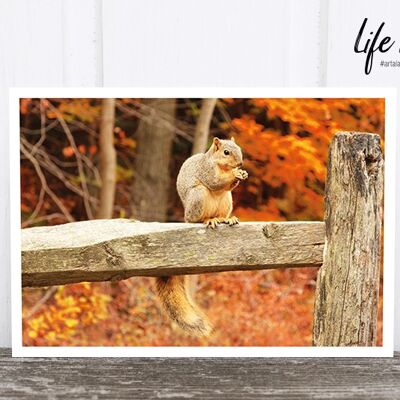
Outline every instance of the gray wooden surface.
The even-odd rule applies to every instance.
[[[283,399],[400,399],[400,352],[395,358],[323,359],[264,359],[260,358],[244,359],[107,359],[69,358],[48,359],[38,358],[12,359],[10,349],[0,349],[0,399],[114,399],[175,398],[198,399],[220,398],[235,399],[251,399],[256,398]]]

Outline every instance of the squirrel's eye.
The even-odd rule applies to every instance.
[[[229,155],[230,153],[228,150],[224,150],[224,153],[225,155]]]

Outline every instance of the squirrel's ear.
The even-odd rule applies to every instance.
[[[235,141],[234,136],[233,138],[232,136],[230,140],[235,143]]]
[[[215,150],[218,150],[220,146],[221,143],[219,138],[215,137],[214,136],[213,143],[213,144],[215,148]]]

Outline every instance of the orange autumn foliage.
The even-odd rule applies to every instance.
[[[99,287],[87,283],[83,283],[78,285],[70,285],[57,287],[51,304],[36,314],[30,315],[26,307],[23,308],[24,330],[24,341],[28,340],[34,345],[40,346],[47,345],[68,345],[73,341],[76,334],[87,327],[95,325],[100,321],[107,319],[108,315],[108,305],[110,301],[110,297],[102,292]]]
[[[264,184],[274,193],[266,206],[264,196],[247,211],[254,215],[254,209],[264,209],[268,218],[271,214],[278,215],[288,220],[321,220],[323,216],[323,194],[326,171],[328,147],[332,137],[337,131],[350,131],[373,132],[383,135],[384,127],[384,101],[380,99],[254,99],[249,102],[255,107],[250,112],[232,120],[238,143],[246,150],[246,167],[251,174],[247,183],[249,192],[258,193],[260,186]],[[268,125],[257,123],[256,118],[268,121]],[[247,219],[245,210],[240,209],[241,216]]]

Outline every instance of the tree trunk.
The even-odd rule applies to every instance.
[[[172,144],[175,133],[171,128],[170,125],[164,124],[160,118],[160,114],[175,118],[176,99],[146,99],[142,101],[147,105],[151,107],[153,111],[150,115],[150,119],[142,120],[139,125],[137,132],[137,152],[135,161],[134,182],[132,189],[133,198],[132,209],[132,216],[141,221],[166,221],[168,206],[168,198],[170,183],[170,173],[169,169]]]
[[[112,218],[113,212],[115,194],[116,176],[116,152],[114,146],[115,103],[115,99],[112,98],[102,99],[102,111],[99,141],[99,153],[100,167],[101,185],[99,197],[99,205],[96,217],[100,219],[105,219]]]
[[[383,191],[383,159],[378,135],[363,133],[338,133],[330,145],[325,200],[326,244],[324,255],[324,262],[318,274],[315,305],[313,339],[314,345],[321,346],[372,346],[376,343],[379,284],[381,253],[382,203]]]
[[[210,127],[212,117],[215,107],[217,99],[202,99],[202,103],[200,113],[197,121],[192,149],[192,155],[200,153],[204,153],[207,149],[207,142],[209,137]],[[193,275],[187,278],[187,286],[190,296],[194,297],[199,285],[199,278],[197,275]]]
[[[200,113],[196,126],[194,140],[192,150],[192,154],[202,153],[206,151],[207,147],[207,143],[209,135],[210,129],[210,125],[217,99],[203,99],[202,102]]]

